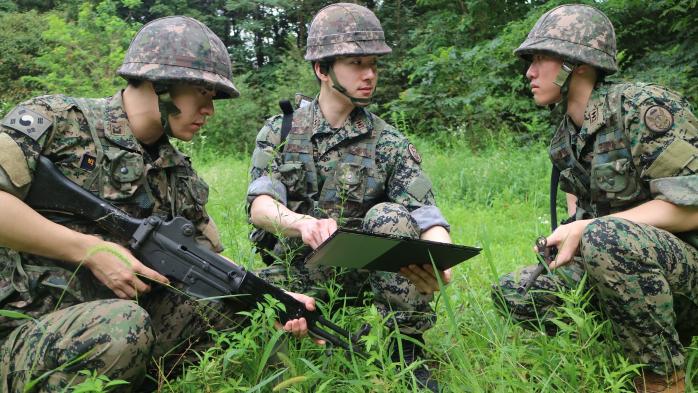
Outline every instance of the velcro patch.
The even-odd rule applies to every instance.
[[[0,166],[7,174],[15,187],[20,188],[28,184],[31,180],[30,172],[23,152],[15,140],[5,133],[0,133]]]
[[[413,179],[413,181],[409,184],[407,188],[407,192],[417,200],[424,203],[424,199],[429,192],[432,188],[432,182],[424,172],[421,172],[419,176]]]
[[[698,149],[690,143],[682,139],[675,139],[654,161],[647,170],[647,175],[654,179],[658,178],[676,176],[683,168],[690,167],[698,155]]]
[[[650,131],[657,133],[665,133],[674,125],[674,119],[672,114],[665,106],[655,105],[648,108],[644,116],[644,122]]]
[[[253,167],[261,169],[266,169],[273,158],[273,154],[267,151],[263,150],[258,150],[254,152],[252,160],[253,162]]]
[[[96,157],[91,154],[92,153],[86,152],[83,156],[80,163],[80,168],[90,171],[91,171],[95,168],[96,164]]]
[[[18,106],[13,109],[3,120],[1,124],[24,134],[36,141],[51,127],[52,123],[50,120],[42,116],[42,115],[22,106]]]

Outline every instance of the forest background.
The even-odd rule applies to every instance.
[[[549,164],[544,149],[558,114],[534,106],[524,74],[526,65],[512,54],[541,14],[564,1],[516,0],[379,0],[358,2],[373,9],[382,22],[393,53],[380,59],[378,93],[371,109],[407,134],[425,158],[424,164],[433,179],[439,205],[451,223],[454,242],[482,246],[483,254],[457,268],[454,281],[435,303],[440,320],[426,337],[438,376],[447,391],[517,392],[550,391],[625,391],[638,367],[622,357],[609,327],[589,305],[589,296],[582,291],[570,292],[556,320],[560,333],[555,339],[514,326],[495,312],[489,297],[489,286],[501,274],[534,260],[531,250],[534,239],[549,230],[547,211]],[[180,14],[192,16],[209,25],[228,46],[234,69],[234,80],[242,97],[216,103],[216,114],[192,143],[178,145],[190,155],[211,186],[209,209],[221,228],[227,255],[246,266],[260,266],[246,237],[248,227],[243,208],[250,154],[256,134],[266,118],[279,112],[278,101],[299,92],[313,96],[319,88],[308,63],[302,59],[310,17],[330,1],[308,0],[94,0],[0,0],[0,118],[17,103],[36,95],[57,93],[91,97],[110,96],[125,84],[115,73],[133,36],[144,23],[159,17]],[[349,362],[340,355],[329,358],[306,342],[292,345],[280,368],[263,367],[280,336],[268,328],[269,315],[257,311],[254,324],[232,335],[214,333],[216,345],[184,373],[163,371],[156,382],[161,389],[176,391],[235,391],[285,389],[293,391],[413,391],[409,374],[390,364],[384,345],[388,337],[375,328],[367,340],[378,363]],[[610,0],[582,1],[605,11],[617,29],[619,73],[610,80],[637,80],[660,83],[682,93],[695,105],[698,101],[698,0]],[[374,309],[363,312],[343,310],[332,314],[334,321],[355,327],[362,322],[382,324]],[[80,391],[107,390],[104,379],[93,374]],[[689,348],[688,375],[695,375],[696,348]],[[322,304],[326,314],[337,308]]]
[[[0,115],[21,100],[38,94],[59,93],[78,96],[108,96],[125,84],[114,74],[133,35],[143,23],[159,17],[180,14],[199,18],[223,39],[234,63],[234,80],[242,93],[239,99],[217,104],[218,113],[194,145],[217,153],[250,152],[255,135],[266,117],[279,112],[277,100],[291,97],[297,92],[314,95],[318,88],[308,63],[302,60],[308,25],[313,14],[330,1],[310,0],[111,0],[99,1],[61,0],[0,0]],[[528,95],[528,83],[523,76],[526,65],[511,54],[541,14],[563,1],[520,0],[378,0],[361,2],[377,12],[394,53],[381,59],[380,82],[373,110],[405,131],[448,144],[464,138],[477,148],[504,134],[512,134],[520,143],[545,139],[552,127],[549,112],[537,110]],[[603,10],[615,25],[619,46],[618,60],[622,78],[658,82],[684,93],[692,103],[698,98],[698,27],[695,0],[642,1],[638,0],[587,1]]]

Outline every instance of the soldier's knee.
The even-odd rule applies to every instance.
[[[621,256],[632,250],[632,245],[627,240],[627,236],[630,231],[633,224],[625,220],[613,217],[604,217],[593,220],[585,229],[580,242],[580,254],[586,266],[588,262],[598,259],[599,254],[611,254]]]
[[[496,309],[503,314],[509,314],[511,309],[516,303],[512,301],[508,301],[512,293],[516,294],[516,290],[514,287],[515,280],[511,272],[500,277],[497,283],[493,284],[490,289],[490,295]]]
[[[114,365],[118,364],[117,369],[144,369],[149,359],[155,343],[155,337],[148,312],[143,308],[134,302],[125,300],[120,300],[110,304],[101,312],[107,312],[112,315],[109,331],[110,338],[109,343],[103,350],[101,358],[108,365]]]
[[[418,237],[420,233],[418,225],[407,209],[402,205],[395,203],[384,202],[373,206],[366,214],[363,220],[363,230],[368,232],[413,237]]]

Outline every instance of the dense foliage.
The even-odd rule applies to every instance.
[[[123,84],[114,73],[133,34],[143,23],[158,17],[175,14],[189,15],[204,21],[225,41],[234,63],[235,79],[243,94],[239,100],[219,104],[217,118],[207,128],[206,137],[198,140],[198,147],[213,146],[218,150],[239,152],[249,150],[257,130],[266,118],[279,112],[276,103],[298,91],[311,95],[318,91],[310,67],[302,58],[308,25],[314,12],[330,2],[325,0],[208,0],[103,0],[99,1],[57,0],[42,2],[30,0],[0,0],[0,114],[21,100],[37,94],[59,93],[93,96],[107,95]],[[526,66],[512,55],[512,50],[521,42],[536,19],[547,9],[567,1],[519,0],[414,0],[374,1],[360,2],[374,9],[381,20],[394,53],[381,60],[381,81],[374,110],[399,126],[448,144],[454,138],[465,138],[474,146],[511,132],[523,143],[549,133],[549,114],[534,107],[523,74]],[[687,95],[693,103],[698,99],[698,25],[696,19],[698,0],[670,0],[649,2],[637,0],[588,1],[606,12],[616,27],[621,72],[617,78],[634,78],[662,83]]]

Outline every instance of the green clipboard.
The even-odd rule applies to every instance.
[[[304,259],[308,266],[320,265],[377,271],[398,272],[400,268],[412,264],[421,265],[434,263],[439,270],[445,270],[479,254],[480,248],[410,238],[368,233],[350,229],[340,228]]]

